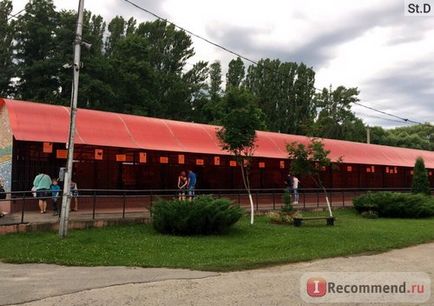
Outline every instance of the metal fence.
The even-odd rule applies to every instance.
[[[159,199],[169,199],[178,198],[179,190],[101,190],[83,189],[78,191],[77,200],[79,204],[79,212],[71,214],[71,219],[82,220],[89,220],[113,218],[126,218],[136,216],[150,215],[151,206]],[[56,217],[50,214],[52,197],[41,198],[46,200],[49,214],[39,214],[38,201],[33,195],[31,191],[14,191],[0,194],[0,212],[6,208],[9,212],[0,219],[0,225],[21,224],[32,222],[56,222]],[[410,192],[410,188],[365,188],[361,189],[335,188],[329,188],[327,192],[332,208],[351,207],[353,198],[369,191],[374,192],[385,191]],[[284,189],[251,189],[256,212],[262,212],[280,209],[283,204]],[[326,207],[324,192],[317,188],[299,188],[299,202],[294,207],[300,210],[318,209]],[[249,211],[250,205],[247,193],[244,189],[196,189],[194,195],[212,195],[219,198],[224,197],[233,201]],[[61,194],[58,201],[58,206],[61,205]],[[6,195],[6,199],[2,200],[1,194]],[[71,205],[73,208],[75,199],[72,199]]]

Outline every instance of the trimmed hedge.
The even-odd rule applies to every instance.
[[[353,198],[353,203],[356,210],[360,213],[371,211],[376,212],[379,217],[404,218],[425,218],[434,216],[434,198],[421,194],[400,193],[394,192],[369,192],[354,199]]]
[[[223,233],[240,219],[243,213],[242,209],[231,201],[225,198],[216,199],[210,196],[200,196],[191,201],[169,200],[160,200],[151,208],[153,226],[157,231],[164,234],[185,235],[205,235]]]

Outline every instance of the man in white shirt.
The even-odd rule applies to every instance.
[[[294,204],[298,204],[299,198],[298,188],[299,184],[299,179],[295,176],[292,177],[293,184],[292,189],[293,189],[294,197]]]

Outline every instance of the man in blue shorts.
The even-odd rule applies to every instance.
[[[195,187],[197,180],[196,175],[192,170],[188,170],[188,185],[187,183],[188,188],[188,192],[189,200],[191,201],[195,195]]]

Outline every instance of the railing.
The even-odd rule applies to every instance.
[[[155,201],[160,198],[165,199],[178,198],[178,190],[157,189],[153,190],[125,190],[83,189],[78,191],[79,212],[70,214],[72,220],[91,220],[109,218],[125,218],[137,216],[150,216],[150,210]],[[21,224],[32,222],[57,222],[57,217],[39,214],[38,199],[34,198],[31,191],[15,191],[0,194],[6,194],[7,199],[0,201],[0,212],[6,208],[10,211],[5,216],[0,218],[0,225]],[[410,188],[328,188],[327,192],[332,207],[351,207],[353,198],[368,191],[376,192],[383,191],[410,192]],[[283,204],[283,197],[284,189],[251,189],[256,212],[280,209]],[[302,210],[325,208],[326,204],[323,190],[316,188],[299,188],[299,203],[293,207]],[[242,189],[196,189],[195,195],[211,194],[217,197],[226,197],[250,211],[250,205],[246,191]],[[51,197],[39,198],[47,201],[48,212],[51,212]],[[61,193],[58,200],[58,206],[61,206]],[[74,207],[74,197],[71,202],[71,207]]]

